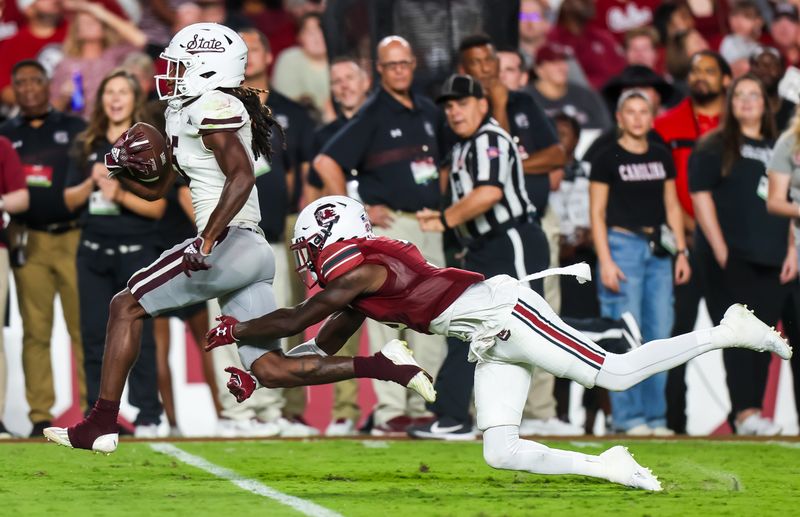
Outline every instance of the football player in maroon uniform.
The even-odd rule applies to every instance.
[[[297,306],[278,310],[253,320],[240,322],[229,316],[220,316],[221,323],[209,332],[207,350],[246,339],[274,339],[299,333],[328,317],[316,339],[305,344],[308,354],[334,355],[366,317],[391,325],[403,325],[417,331],[460,338],[470,346],[470,360],[476,361],[475,394],[478,428],[483,431],[485,461],[492,467],[544,474],[581,474],[647,490],[661,490],[661,484],[651,472],[637,463],[624,447],[616,446],[597,456],[559,450],[518,438],[519,427],[533,365],[591,388],[596,385],[611,390],[624,390],[658,372],[674,367],[710,350],[733,347],[775,352],[784,359],[791,357],[791,348],[778,334],[741,305],[731,305],[719,326],[648,343],[623,354],[608,353],[587,337],[564,323],[538,294],[507,274],[485,279],[482,275],[454,268],[440,268],[426,262],[412,243],[374,236],[363,206],[348,197],[329,195],[307,206],[298,217],[292,246],[297,258],[298,270],[310,286],[317,284],[324,289]],[[296,374],[280,370],[278,354],[266,353],[252,363],[251,373],[233,369],[229,388],[242,401],[258,386],[280,386],[297,383]]]

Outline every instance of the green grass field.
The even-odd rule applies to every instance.
[[[401,441],[320,440],[316,441],[272,441],[172,442],[172,446],[288,495],[307,500],[345,516],[490,516],[567,515],[728,515],[733,516],[800,515],[800,442],[739,442],[696,440],[672,441],[632,441],[627,444],[640,463],[650,467],[662,481],[665,492],[649,493],[576,476],[544,476],[493,470],[483,463],[480,443],[444,443]],[[0,515],[12,516],[45,515],[94,515],[283,516],[303,514],[266,497],[251,493],[236,485],[152,448],[150,443],[124,441],[117,452],[108,456],[73,450],[44,443],[0,443]],[[597,454],[613,443],[605,441],[545,442],[551,446]]]

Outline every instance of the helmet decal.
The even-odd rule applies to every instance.
[[[317,224],[324,227],[334,223],[338,221],[339,217],[337,213],[336,208],[334,204],[329,203],[319,206],[314,214]]]
[[[223,46],[223,42],[215,38],[206,38],[202,37],[198,34],[194,34],[193,39],[188,42],[184,47],[187,52],[191,54],[225,52],[225,48]],[[233,42],[225,35],[224,35],[227,40],[229,45]]]

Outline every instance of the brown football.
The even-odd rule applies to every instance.
[[[166,140],[162,133],[152,125],[142,122],[138,122],[132,126],[128,132],[130,134],[134,134],[138,131],[141,131],[151,144],[152,148],[133,154],[139,159],[147,163],[146,171],[141,171],[130,168],[125,169],[128,174],[135,179],[146,183],[156,181],[167,169],[168,154]]]

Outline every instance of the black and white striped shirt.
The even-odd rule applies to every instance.
[[[503,198],[485,213],[457,227],[456,232],[460,238],[469,241],[492,232],[504,229],[536,211],[525,190],[522,162],[512,137],[492,119],[488,119],[472,137],[455,145],[452,151],[452,164],[450,176],[453,204],[466,197],[476,187],[487,185],[497,186],[503,190]]]

